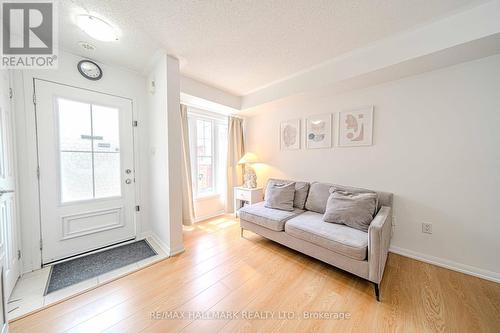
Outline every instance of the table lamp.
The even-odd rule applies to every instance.
[[[253,163],[257,163],[258,159],[256,155],[252,153],[248,152],[239,160],[238,164],[244,164],[244,183],[243,187],[248,188],[256,188],[257,186],[257,177],[255,171],[251,165]]]

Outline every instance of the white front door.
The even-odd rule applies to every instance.
[[[11,99],[10,90],[10,77],[8,70],[0,70],[0,137],[0,266],[4,266],[5,296],[9,296],[20,274],[20,269],[18,251],[18,238],[16,196],[15,192],[16,188],[14,159],[13,124]]]
[[[136,233],[135,224],[135,195],[132,100],[36,79],[35,84],[40,186],[41,231],[42,235],[42,260],[44,264],[135,238]]]

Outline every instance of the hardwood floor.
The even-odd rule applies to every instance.
[[[500,332],[500,284],[483,280],[396,255],[390,254],[381,288],[381,302],[376,302],[371,283],[246,231],[245,238],[240,238],[239,223],[228,216],[200,223],[184,231],[186,252],[11,323],[9,332],[139,332],[256,332],[448,332]],[[342,316],[331,319],[297,319],[305,315]]]

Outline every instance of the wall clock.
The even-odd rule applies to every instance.
[[[102,69],[94,62],[89,60],[80,60],[82,61],[78,62],[77,68],[81,75],[87,79],[96,81],[97,80],[101,79],[103,75]]]

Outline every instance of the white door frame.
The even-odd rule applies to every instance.
[[[113,85],[99,83],[92,89],[85,87],[74,77],[67,78],[65,73],[55,73],[48,70],[46,75],[35,71],[16,71],[14,75],[14,96],[16,101],[15,105],[16,125],[18,143],[17,148],[19,159],[22,155],[22,163],[18,163],[18,180],[20,184],[19,188],[24,190],[20,199],[22,212],[21,234],[23,239],[22,243],[23,259],[22,273],[42,268],[42,257],[40,248],[41,232],[41,227],[39,197],[39,186],[37,174],[38,161],[36,119],[34,99],[34,85],[35,79],[51,82],[127,99],[132,101],[132,112],[134,121],[138,119],[137,109],[137,98],[126,97],[118,93],[113,93]],[[139,146],[138,139],[139,127],[133,127],[134,143],[134,164],[136,181],[134,185],[136,193],[136,204],[140,206],[141,198],[140,194],[141,182],[141,170],[138,156],[139,152]],[[143,238],[142,229],[142,221],[138,213],[134,217],[137,239]],[[53,81],[53,75],[57,80]]]
[[[14,234],[9,235],[16,237],[15,243],[17,248],[14,254],[17,259],[16,267],[12,269],[9,276],[3,275],[4,283],[3,290],[6,294],[4,296],[9,298],[17,279],[22,274],[22,257],[18,257],[22,247],[21,240],[20,208],[19,204],[20,200],[19,191],[18,160],[17,152],[15,120],[15,110],[16,112],[15,104],[12,93],[13,89],[13,70],[6,70],[8,75],[9,87],[11,92],[10,99],[10,113],[9,124],[5,126],[10,128],[10,137],[5,138],[11,140],[11,166],[13,174],[13,180],[14,182],[13,186],[14,194],[13,192],[14,212],[11,213],[14,217],[14,221],[15,225],[12,225]],[[3,246],[8,246],[7,241]],[[5,275],[5,270],[3,267],[3,271]],[[8,254],[7,251],[4,255]],[[9,260],[8,256],[6,259]]]

